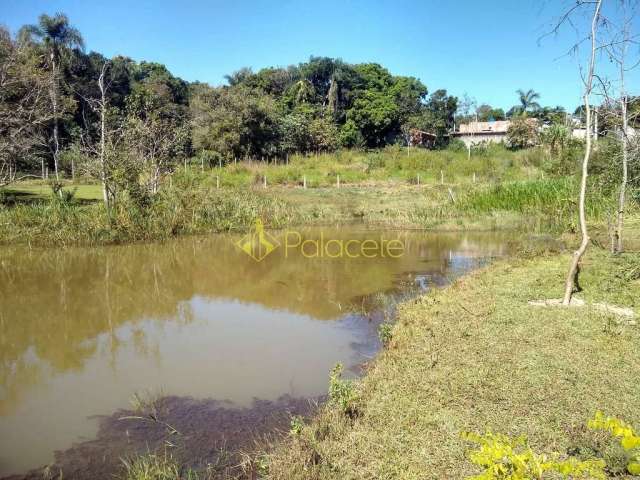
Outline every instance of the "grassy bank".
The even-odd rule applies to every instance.
[[[0,208],[0,243],[25,243],[51,246],[73,244],[93,245],[141,241],[160,240],[180,235],[245,229],[259,216],[268,224],[277,228],[291,223],[296,220],[286,202],[251,191],[211,190],[192,183],[182,186],[182,179],[174,186],[163,190],[146,204],[140,205],[124,197],[109,213],[99,201],[85,204],[73,199],[62,199],[52,195],[46,200]]]
[[[123,195],[110,213],[100,204],[101,190],[98,185],[66,183],[63,198],[55,196],[46,182],[36,181],[14,184],[0,193],[0,243],[24,243],[50,245],[75,244],[101,244],[164,239],[177,235],[246,230],[258,216],[271,228],[296,225],[360,222],[398,228],[485,229],[518,228],[541,231],[565,232],[577,230],[577,181],[574,177],[546,176],[542,167],[546,157],[541,149],[512,152],[496,145],[467,157],[467,153],[453,150],[434,150],[389,148],[373,152],[348,151],[316,156],[291,156],[288,165],[244,162],[204,170],[197,164],[178,169],[163,180],[159,193],[136,202]],[[587,208],[589,221],[602,232],[606,243],[606,225],[615,210],[615,192],[595,175],[590,184]],[[638,217],[638,204],[630,199],[628,213],[631,222]]]
[[[270,229],[284,226],[361,222],[391,228],[437,228],[447,230],[484,230],[517,228],[535,231],[569,232],[577,230],[576,204],[577,186],[573,179],[565,178],[516,181],[486,185],[427,185],[387,184],[355,186],[308,188],[275,186],[243,188],[210,188],[207,176],[178,174],[172,179],[172,183],[142,206],[123,198],[109,214],[99,201],[89,202],[77,198],[61,199],[42,190],[36,199],[0,207],[0,243],[24,243],[48,245],[83,244],[103,244],[165,239],[184,234],[200,234],[228,231],[245,231],[259,216]],[[594,187],[590,193],[587,208],[589,221],[598,232],[601,243],[607,243],[607,220],[615,210],[615,197]],[[630,201],[627,215],[630,228],[638,222],[638,206]]]
[[[575,455],[582,459],[594,456],[606,459],[609,476],[625,472],[621,450],[604,437],[587,430],[584,424],[598,409],[624,419],[640,429],[640,384],[636,381],[640,373],[640,329],[594,308],[570,309],[532,307],[528,300],[560,297],[569,255],[549,254],[527,259],[503,261],[455,282],[452,286],[402,306],[388,346],[372,364],[367,375],[351,389],[332,388],[337,401],[326,405],[312,423],[293,429],[288,440],[267,458],[265,476],[276,479],[464,478],[480,471],[465,456],[471,445],[459,436],[464,431],[483,433],[488,430],[513,436],[526,435],[535,452],[557,452],[560,456]],[[640,255],[628,254],[613,258],[601,250],[592,247],[585,262],[581,281],[586,301],[604,301],[639,309],[640,305]]]

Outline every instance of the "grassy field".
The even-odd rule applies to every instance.
[[[287,163],[245,162],[231,163],[221,168],[210,169],[212,177],[217,177],[221,185],[234,187],[264,184],[265,176],[269,185],[302,186],[305,181],[308,188],[336,186],[339,178],[341,185],[386,184],[432,184],[473,183],[474,175],[477,182],[486,183],[537,178],[542,175],[540,168],[546,157],[545,153],[538,149],[511,151],[499,145],[492,145],[485,149],[476,149],[470,159],[466,150],[460,151],[450,149],[444,150],[406,149],[396,146],[374,151],[347,150],[316,155],[292,155]],[[198,169],[199,164],[195,160],[191,165],[191,169]]]
[[[26,202],[47,200],[51,198],[52,190],[48,183],[39,180],[35,181],[22,182],[8,187],[5,192],[5,197],[13,197],[18,201]],[[97,201],[102,199],[102,189],[100,185],[92,184],[74,184],[69,182],[62,190],[74,192],[74,198],[83,201]]]
[[[455,282],[452,286],[402,306],[388,346],[370,366],[367,375],[346,394],[339,389],[341,402],[328,403],[310,423],[293,431],[288,440],[264,461],[266,477],[274,479],[422,479],[463,478],[481,471],[466,458],[471,445],[460,437],[463,431],[483,433],[488,430],[513,436],[526,435],[534,452],[586,458],[596,457],[605,459],[609,476],[624,473],[626,463],[621,450],[608,437],[591,432],[584,427],[597,409],[625,420],[640,428],[640,382],[639,327],[592,307],[566,309],[529,306],[528,300],[560,297],[569,255],[539,252],[527,259],[503,261]],[[636,253],[613,257],[594,247],[588,252],[581,281],[586,301],[608,302],[640,309],[640,256]]]
[[[65,183],[64,189],[74,194],[62,198],[52,195],[49,184],[37,180],[15,184],[0,192],[0,243],[63,244],[100,244],[163,239],[182,234],[202,234],[232,230],[243,231],[259,216],[269,228],[297,225],[361,222],[396,228],[485,229],[518,228],[537,231],[572,232],[577,231],[577,183],[576,178],[544,174],[548,155],[541,149],[511,151],[497,145],[475,152],[469,160],[466,152],[451,150],[434,151],[391,147],[375,152],[350,151],[314,156],[291,156],[288,165],[245,162],[207,169],[194,162],[165,177],[159,193],[137,203],[124,195],[110,213],[100,203],[101,190],[99,185]],[[607,226],[615,209],[615,192],[604,187],[599,176],[594,176],[590,185],[587,208],[589,220],[606,242]],[[628,217],[632,222],[639,217],[637,202],[629,201]]]

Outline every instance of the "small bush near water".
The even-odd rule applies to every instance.
[[[330,374],[329,389],[329,401],[340,408],[343,413],[351,417],[355,416],[357,413],[357,405],[356,407],[357,396],[353,381],[342,379],[343,365],[338,363],[332,370]]]

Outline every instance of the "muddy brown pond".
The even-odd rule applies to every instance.
[[[178,456],[198,467],[213,460],[217,452],[240,446],[251,436],[288,425],[289,414],[309,412],[310,399],[317,399],[327,392],[328,372],[338,361],[344,364],[347,375],[356,375],[363,364],[372,359],[379,348],[377,329],[392,302],[443,284],[491,258],[507,254],[511,238],[505,234],[378,231],[357,227],[303,229],[301,239],[399,239],[405,248],[402,257],[308,258],[298,250],[279,247],[258,263],[235,245],[240,236],[222,235],[180,239],[164,243],[93,248],[31,249],[24,247],[0,247],[0,477],[41,475],[44,465],[63,470],[65,478],[112,478],[126,456],[159,448],[175,448]],[[154,396],[168,423],[180,432],[167,442],[165,425],[131,418],[131,399],[135,393]]]

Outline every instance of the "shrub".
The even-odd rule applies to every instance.
[[[524,116],[513,119],[507,131],[507,141],[510,147],[515,149],[531,147],[539,143],[539,138],[537,128],[537,123],[534,119],[530,119]]]
[[[455,152],[460,152],[467,151],[467,147],[463,141],[457,138],[453,138],[449,143],[446,149]]]
[[[547,474],[556,476],[550,478],[590,478],[604,479],[604,461],[597,459],[590,459],[581,461],[573,457],[561,461],[550,459],[545,455],[536,453],[529,447],[525,437],[512,439],[504,435],[488,432],[484,435],[465,432],[461,437],[479,445],[477,449],[470,452],[469,457],[472,463],[484,469],[483,473],[467,478],[471,480],[530,480],[548,478]]]
[[[302,432],[304,428],[304,421],[302,417],[298,416],[294,416],[291,418],[290,427],[290,434],[293,435],[300,435]]]
[[[354,417],[357,412],[356,404],[357,398],[353,381],[342,379],[343,365],[339,363],[331,370],[329,384],[329,401],[340,408],[342,412],[350,417]]]
[[[393,336],[392,332],[393,328],[392,324],[388,323],[381,323],[378,328],[378,335],[381,342],[384,346],[388,346]]]

